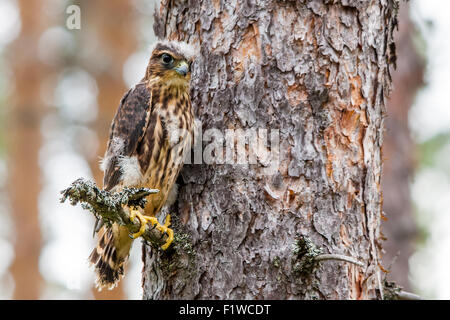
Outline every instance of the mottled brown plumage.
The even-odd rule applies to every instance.
[[[157,43],[152,53],[145,77],[133,88],[128,91],[122,99],[111,126],[107,150],[101,165],[104,172],[104,189],[115,192],[124,187],[145,187],[159,189],[159,193],[149,196],[147,205],[142,213],[146,216],[155,216],[167,202],[183,164],[184,159],[191,146],[193,139],[194,117],[189,95],[190,66],[194,58],[194,52],[187,44],[173,41],[163,41]],[[123,269],[133,240],[125,227],[113,224],[111,228],[104,226],[99,230],[99,243],[90,256],[90,262],[95,265],[97,276],[97,285],[100,289],[104,287],[113,288],[124,273]]]

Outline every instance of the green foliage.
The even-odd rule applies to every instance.
[[[439,134],[433,137],[419,145],[418,163],[420,169],[427,168],[434,168],[446,171],[447,174],[450,174],[450,166],[446,165],[447,161],[441,161],[443,156],[442,152],[445,152],[445,150],[450,150],[450,132]]]
[[[449,132],[436,135],[422,143],[418,145],[417,162],[417,172],[421,172],[423,170],[431,170],[443,175],[450,180],[450,163],[448,160],[450,156],[450,132]],[[420,246],[425,244],[430,235],[429,226],[430,222],[429,219],[433,216],[432,212],[429,212],[430,209],[422,208],[418,208],[417,203],[413,203],[413,209],[416,216],[416,221],[418,230],[417,243]]]
[[[421,222],[423,220],[418,218],[419,215],[425,215],[430,216],[429,212],[419,210],[419,209],[415,203],[412,204],[414,215],[417,217],[415,218],[417,229],[417,234],[415,240],[417,245],[420,247],[424,244],[425,244],[430,235],[430,230],[429,225],[430,224]]]

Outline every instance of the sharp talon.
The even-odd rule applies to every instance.
[[[168,228],[171,223],[171,218],[169,214],[166,217],[164,225],[161,225],[155,217],[150,217],[142,215],[137,209],[131,208],[130,216],[130,220],[133,221],[137,217],[140,221],[141,225],[139,231],[133,234],[129,234],[130,238],[135,239],[141,236],[145,231],[147,223],[150,222],[153,228],[151,229],[156,228],[162,232],[163,236],[167,234],[167,239],[164,245],[160,246],[162,250],[166,250],[170,246],[174,239],[174,233],[172,229]]]
[[[164,225],[163,226],[159,226],[158,228],[162,233],[167,235],[167,239],[165,244],[162,246],[161,247],[162,250],[166,250],[171,244],[172,243],[174,238],[174,234],[172,229],[168,228],[170,226],[171,222],[171,218],[170,214],[167,214]]]
[[[165,244],[162,246],[161,247],[162,250],[166,250],[171,244],[172,243],[174,238],[174,234],[172,229],[168,228],[166,232],[168,235],[168,239],[167,239]]]

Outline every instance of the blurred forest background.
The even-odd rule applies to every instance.
[[[87,258],[95,243],[92,236],[93,218],[80,208],[59,203],[59,192],[79,177],[94,179],[101,185],[102,176],[97,163],[105,150],[110,122],[123,94],[143,77],[150,53],[147,48],[156,40],[153,33],[153,14],[157,0],[97,0],[93,1],[45,0],[36,1],[18,0],[0,0],[0,299],[141,299],[141,244],[134,244],[126,277],[116,290],[98,293],[93,287],[95,273],[88,267]],[[383,265],[389,272],[386,278],[426,298],[450,299],[450,162],[450,106],[444,96],[449,84],[446,76],[450,73],[450,43],[447,39],[450,32],[450,19],[446,17],[450,4],[447,0],[413,0],[408,3],[402,1],[397,36],[397,69],[393,72],[394,90],[388,106],[383,150],[384,158],[383,184],[385,221],[382,229],[386,238]],[[81,8],[81,29],[69,30],[66,23],[71,14],[66,11],[71,4]]]

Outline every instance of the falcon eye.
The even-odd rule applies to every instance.
[[[162,56],[162,60],[164,64],[169,64],[173,62],[173,57],[170,55],[166,53],[165,52]]]

